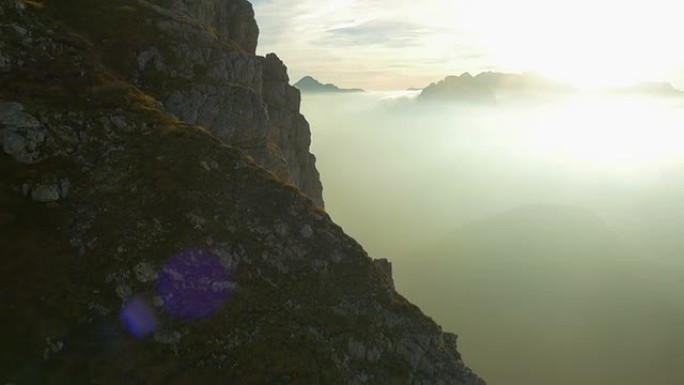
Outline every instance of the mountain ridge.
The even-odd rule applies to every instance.
[[[339,87],[331,83],[324,84],[320,82],[316,79],[310,76],[305,76],[294,84],[294,87],[298,88],[300,91],[308,93],[354,93],[365,92],[364,90],[359,88],[345,89]]]
[[[468,71],[458,76],[448,76],[438,82],[433,82],[422,90],[417,99],[424,101],[455,101],[470,102],[482,104],[494,104],[498,96],[507,95],[526,95],[538,93],[545,93],[566,94],[580,92],[580,88],[533,73],[516,74],[486,71],[473,76]],[[678,90],[669,83],[665,82],[641,82],[630,86],[622,87],[606,87],[593,92],[622,95],[640,95],[673,97],[684,96],[684,91]]]

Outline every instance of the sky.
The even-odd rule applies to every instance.
[[[672,0],[441,0],[252,0],[260,30],[258,53],[276,52],[286,64],[293,82],[306,75],[344,87],[359,87],[371,90],[394,90],[424,86],[450,75],[488,71],[513,72],[535,72],[577,85],[590,87],[623,86],[645,81],[666,81],[684,90],[684,50],[680,50],[680,37],[684,35],[684,25],[681,21],[684,3]]]

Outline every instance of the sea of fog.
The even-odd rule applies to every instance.
[[[416,92],[372,92],[353,94],[303,94],[302,109],[313,129],[312,147],[323,182],[326,208],[333,219],[364,246],[371,256],[392,259],[397,289],[450,331],[457,332],[465,361],[493,385],[680,385],[684,383],[684,211],[684,99],[592,94],[538,95],[500,97],[497,105],[445,103],[422,105],[415,101]]]

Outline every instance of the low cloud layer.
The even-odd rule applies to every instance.
[[[538,96],[501,98],[496,105],[437,100],[427,105],[413,101],[417,92],[379,93],[369,92],[354,94],[304,94],[302,107],[312,126],[314,152],[325,189],[326,211],[347,233],[358,239],[373,258],[391,258],[397,289],[449,330],[459,333],[459,346],[468,364],[491,384],[526,385],[681,385],[684,381],[681,363],[684,356],[684,298],[684,270],[682,229],[684,225],[684,155],[681,151],[684,120],[679,98],[661,98],[616,94],[545,94]]]

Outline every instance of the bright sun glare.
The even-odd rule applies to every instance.
[[[684,54],[677,44],[684,6],[679,2],[668,0],[635,1],[615,0],[575,0],[571,1],[531,0],[506,1],[496,0],[467,0],[463,2],[451,2],[449,15],[464,15],[451,23],[467,27],[477,38],[479,46],[499,65],[515,71],[533,71],[580,86],[595,88],[601,87],[624,86],[644,81],[665,80],[674,69],[675,64],[684,58]],[[457,40],[463,36],[453,36]]]
[[[681,128],[684,122],[681,112],[656,105],[647,99],[630,100],[596,94],[590,90],[614,87],[628,87],[642,82],[668,81],[684,59],[684,51],[678,48],[682,26],[681,17],[684,13],[684,3],[668,0],[432,0],[438,2],[441,12],[433,19],[437,26],[450,30],[449,42],[443,40],[442,45],[455,44],[466,39],[483,51],[482,61],[503,72],[533,72],[589,90],[585,95],[577,95],[576,99],[539,113],[528,142],[532,151],[549,160],[571,168],[623,174],[651,170],[675,158],[681,159],[680,145],[684,140]]]
[[[684,119],[678,111],[666,107],[661,103],[651,100],[620,99],[614,97],[585,95],[539,114],[531,135],[531,145],[533,150],[552,161],[558,162],[571,167],[587,168],[615,174],[628,174],[636,175],[651,171],[682,157],[680,144],[684,141],[684,133],[681,129]]]

